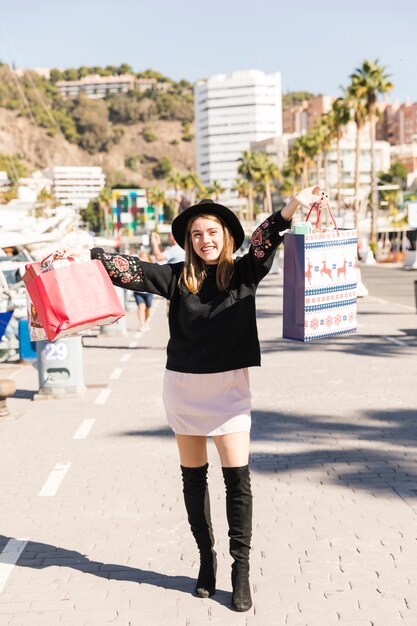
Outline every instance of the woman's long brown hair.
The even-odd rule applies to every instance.
[[[233,257],[234,247],[234,240],[228,228],[221,218],[210,214],[199,214],[189,219],[187,226],[185,245],[185,261],[183,271],[180,280],[191,293],[195,294],[199,292],[207,273],[206,266],[203,261],[195,252],[192,244],[191,233],[191,227],[195,220],[199,218],[204,218],[212,220],[220,224],[223,229],[224,238],[223,247],[218,260],[216,275],[216,280],[217,288],[221,291],[227,291],[234,271],[234,261]]]

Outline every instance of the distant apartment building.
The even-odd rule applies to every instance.
[[[105,97],[110,94],[125,93],[135,88],[135,75],[125,74],[125,75],[113,76],[88,75],[78,80],[61,80],[56,82],[56,86],[64,98],[73,98],[78,97],[80,93],[84,93],[87,97],[96,99]]]
[[[251,142],[250,147],[250,151],[255,152],[261,152],[267,155],[277,166],[281,170],[284,166],[288,158],[289,146],[290,142],[299,135],[294,133],[289,135],[285,133],[277,137],[271,137],[262,141]]]
[[[196,151],[197,172],[203,183],[207,186],[215,180],[220,182],[226,189],[230,189],[236,180],[239,161],[243,151],[250,149],[251,142],[258,141],[282,134],[281,87],[281,76],[279,72],[268,74],[258,70],[236,71],[228,75],[220,74],[197,82],[194,89],[195,101]]]
[[[330,110],[335,97],[326,95],[321,95],[313,97],[309,100],[303,100],[300,104],[284,108],[283,113],[283,132],[290,134],[296,133],[299,134],[305,134],[320,122],[322,116]]]
[[[379,105],[380,113],[380,117],[377,123],[376,132],[377,139],[387,140],[391,146],[391,160],[403,163],[408,172],[407,183],[408,187],[416,184],[417,180],[417,103],[412,103],[408,101],[402,103],[398,102],[392,103],[383,103]]]
[[[386,104],[380,105],[381,117],[377,124],[377,138],[388,141],[391,145],[406,144],[408,145],[417,142],[417,103],[412,103],[407,101],[403,103]]]
[[[166,92],[170,90],[170,83],[167,81],[159,81],[155,78],[137,78],[135,81],[135,88],[139,91],[144,92],[150,90]]]
[[[84,93],[87,97],[96,99],[105,97],[110,94],[125,93],[134,89],[143,92],[150,90],[166,92],[170,90],[170,83],[167,81],[159,81],[155,78],[137,78],[132,74],[124,74],[126,75],[112,76],[89,75],[77,80],[61,80],[56,82],[57,87],[64,98],[73,98],[78,97],[80,93]]]
[[[340,143],[341,175],[341,179],[343,194],[346,202],[350,196],[353,200],[354,191],[356,150],[356,126],[354,122],[350,122],[345,128]],[[367,123],[362,130],[360,148],[359,171],[359,176],[361,195],[363,199],[367,197],[370,191],[371,179],[371,150],[370,127]],[[375,169],[377,172],[382,171],[386,171],[390,168],[391,162],[391,155],[390,146],[387,141],[377,140],[375,143]],[[328,152],[328,172],[329,188],[336,191],[338,179],[337,164],[336,142],[333,142],[331,148]]]
[[[415,186],[417,182],[417,141],[409,144],[399,144],[391,146],[391,160],[402,162],[407,171],[407,187]]]
[[[344,129],[343,137],[340,143],[341,173],[341,181],[344,200],[348,204],[353,202],[354,194],[356,147],[356,125],[351,121]],[[281,137],[268,139],[263,141],[251,143],[251,150],[265,153],[275,162],[280,170],[284,165],[290,148],[295,139],[301,135],[297,133],[289,134],[284,133]],[[371,152],[369,123],[362,130],[360,159],[359,164],[360,191],[361,199],[365,199],[370,192],[371,176]],[[338,176],[336,146],[335,141],[327,153],[327,172],[325,171],[323,162],[318,183],[329,190],[333,198],[336,193],[338,182]],[[376,171],[387,171],[391,163],[391,153],[392,149],[387,141],[375,141]],[[310,175],[312,182],[317,182],[317,175],[316,166],[311,166]]]
[[[44,175],[50,179],[52,184],[52,192],[57,201],[64,205],[69,205],[78,208],[84,208],[88,205],[89,201],[97,198],[105,185],[105,176],[101,167],[93,166],[56,166],[43,171]]]

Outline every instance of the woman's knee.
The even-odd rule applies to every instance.
[[[249,458],[249,454],[250,434],[247,432],[238,432],[214,437],[214,441],[220,457],[221,463],[223,467],[240,467],[248,464]]]
[[[179,452],[181,465],[188,467],[201,467],[207,463],[207,448],[206,437],[202,436],[181,435],[175,434]]]

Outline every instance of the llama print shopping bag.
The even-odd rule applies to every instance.
[[[317,232],[310,234],[296,234],[288,231],[284,237],[284,291],[283,314],[283,337],[304,342],[339,334],[357,332],[357,314],[356,301],[358,260],[357,255],[357,231],[352,229],[339,229]]]

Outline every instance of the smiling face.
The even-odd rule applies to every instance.
[[[204,217],[199,217],[192,222],[190,231],[191,235],[191,242],[195,253],[203,260],[206,265],[212,265],[217,264],[224,245],[224,233],[222,224],[212,219]]]

